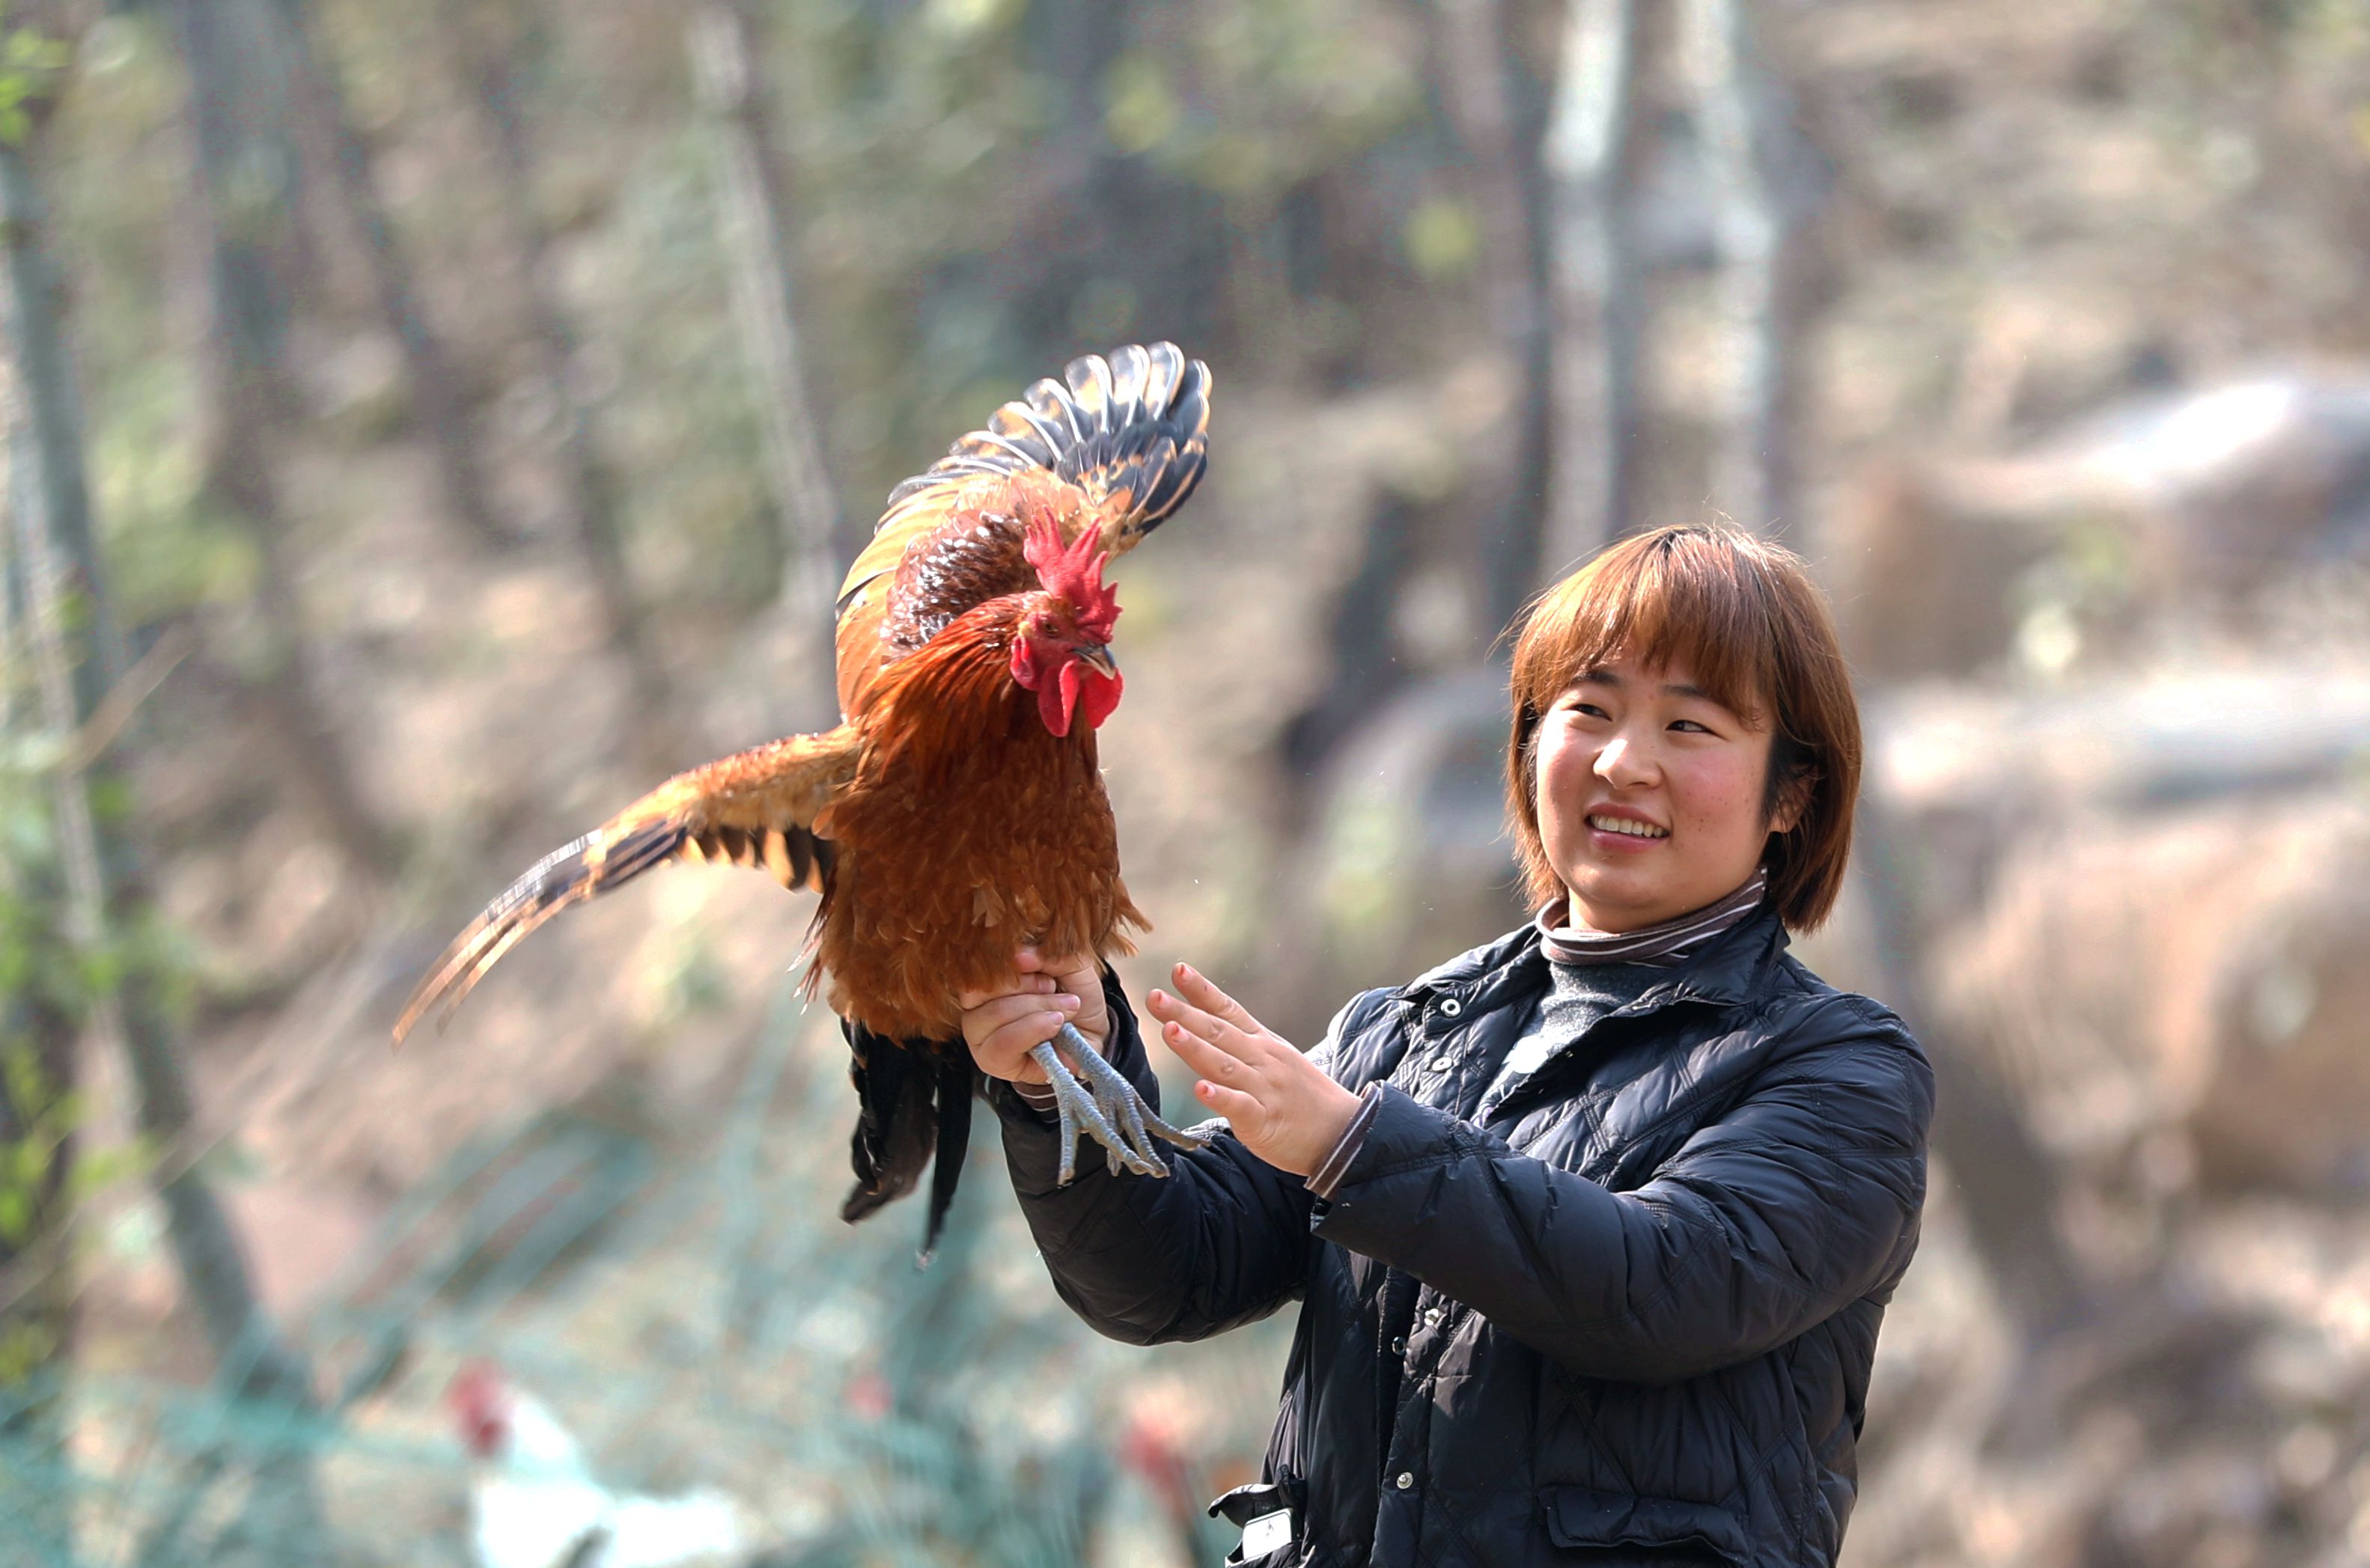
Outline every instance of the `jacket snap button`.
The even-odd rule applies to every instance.
[[[1441,1001],[1439,1011],[1445,1016],[1452,1018],[1459,1016],[1462,1011],[1461,1001],[1453,996]]]
[[[1393,1341],[1392,1347],[1394,1354],[1404,1356],[1408,1347],[1408,1339],[1404,1336],[1399,1336]]]
[[[1409,1490],[1413,1484],[1414,1479],[1411,1472],[1402,1471],[1397,1476],[1395,1485],[1401,1490]]]

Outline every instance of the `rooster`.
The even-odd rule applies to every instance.
[[[936,1154],[925,1252],[935,1240],[960,1169],[977,1079],[960,1036],[960,994],[1008,983],[1018,945],[1099,958],[1133,950],[1128,932],[1149,928],[1121,879],[1115,825],[1099,770],[1095,733],[1120,701],[1123,681],[1109,647],[1120,606],[1102,571],[1185,502],[1204,469],[1211,375],[1165,342],[1083,358],[1006,406],[926,472],[899,485],[838,595],[834,670],[844,722],[827,732],[790,737],[685,772],[528,870],[457,936],[420,984],[394,1029],[398,1043],[431,1007],[451,1010],[512,945],[559,911],[671,861],[754,866],[821,895],[808,944],[810,994],[819,983],[849,1034],[860,1108],[852,1150],[857,1182],[842,1212],[855,1221],[911,1189]],[[1071,1025],[1033,1052],[1056,1093],[1066,1183],[1081,1129],[1104,1146],[1112,1167],[1165,1176],[1158,1141],[1191,1148],[1198,1139],[1165,1123]]]
[[[697,1568],[748,1561],[746,1510],[724,1494],[707,1489],[668,1497],[616,1494],[595,1481],[581,1448],[547,1405],[507,1383],[490,1366],[474,1362],[460,1371],[445,1396],[477,1473],[471,1502],[472,1550],[481,1568]]]

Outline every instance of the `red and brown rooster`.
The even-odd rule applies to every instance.
[[[839,594],[835,647],[842,724],[823,734],[794,736],[685,772],[530,869],[455,939],[415,992],[394,1031],[398,1042],[431,1007],[453,1008],[513,944],[566,907],[607,891],[671,859],[765,868],[786,887],[818,890],[809,978],[849,1026],[861,1112],[853,1151],[858,1184],[843,1212],[855,1220],[912,1188],[934,1152],[933,1236],[959,1172],[976,1080],[959,1032],[959,994],[1007,980],[1018,944],[1099,957],[1131,950],[1127,929],[1147,926],[1121,881],[1115,824],[1097,764],[1096,730],[1119,702],[1122,681],[1109,647],[1120,607],[1101,571],[1186,500],[1203,472],[1211,376],[1168,343],[1074,361],[1062,382],[1041,380],[923,474],[900,485]],[[1067,1025],[1056,1038],[1084,1086],[1048,1042],[1036,1052],[1060,1099],[1066,1181],[1078,1127],[1103,1142],[1114,1165],[1165,1175],[1156,1139],[1190,1147]]]

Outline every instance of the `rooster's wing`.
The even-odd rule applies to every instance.
[[[1042,512],[1063,522],[1065,543],[1083,526],[1095,526],[1109,555],[1122,555],[1183,504],[1203,473],[1211,379],[1207,366],[1166,342],[1074,360],[1062,381],[1043,379],[992,416],[986,428],[964,436],[930,469],[895,486],[873,536],[845,578],[838,601],[836,670],[841,707],[852,719],[864,713],[878,671],[978,602],[1032,587],[1037,579],[1022,555],[1022,512]]]
[[[857,732],[846,725],[827,732],[779,739],[678,774],[598,828],[543,859],[491,902],[445,950],[412,995],[393,1032],[398,1043],[429,1010],[441,1004],[447,1017],[484,974],[518,941],[572,904],[606,893],[668,860],[763,867],[786,887],[826,890],[833,862],[831,844],[813,830],[817,818],[854,773],[859,749]]]

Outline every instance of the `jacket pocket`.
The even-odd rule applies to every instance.
[[[1650,1553],[1658,1561],[1747,1563],[1751,1556],[1749,1537],[1743,1522],[1731,1512],[1718,1505],[1574,1487],[1557,1487],[1542,1492],[1549,1537],[1555,1545],[1607,1560],[1632,1559]]]
[[[1212,1502],[1206,1510],[1210,1516],[1224,1519],[1244,1528],[1244,1538],[1224,1560],[1224,1568],[1281,1568],[1294,1561],[1299,1547],[1305,1487],[1295,1477],[1284,1475],[1272,1482],[1237,1487]]]

